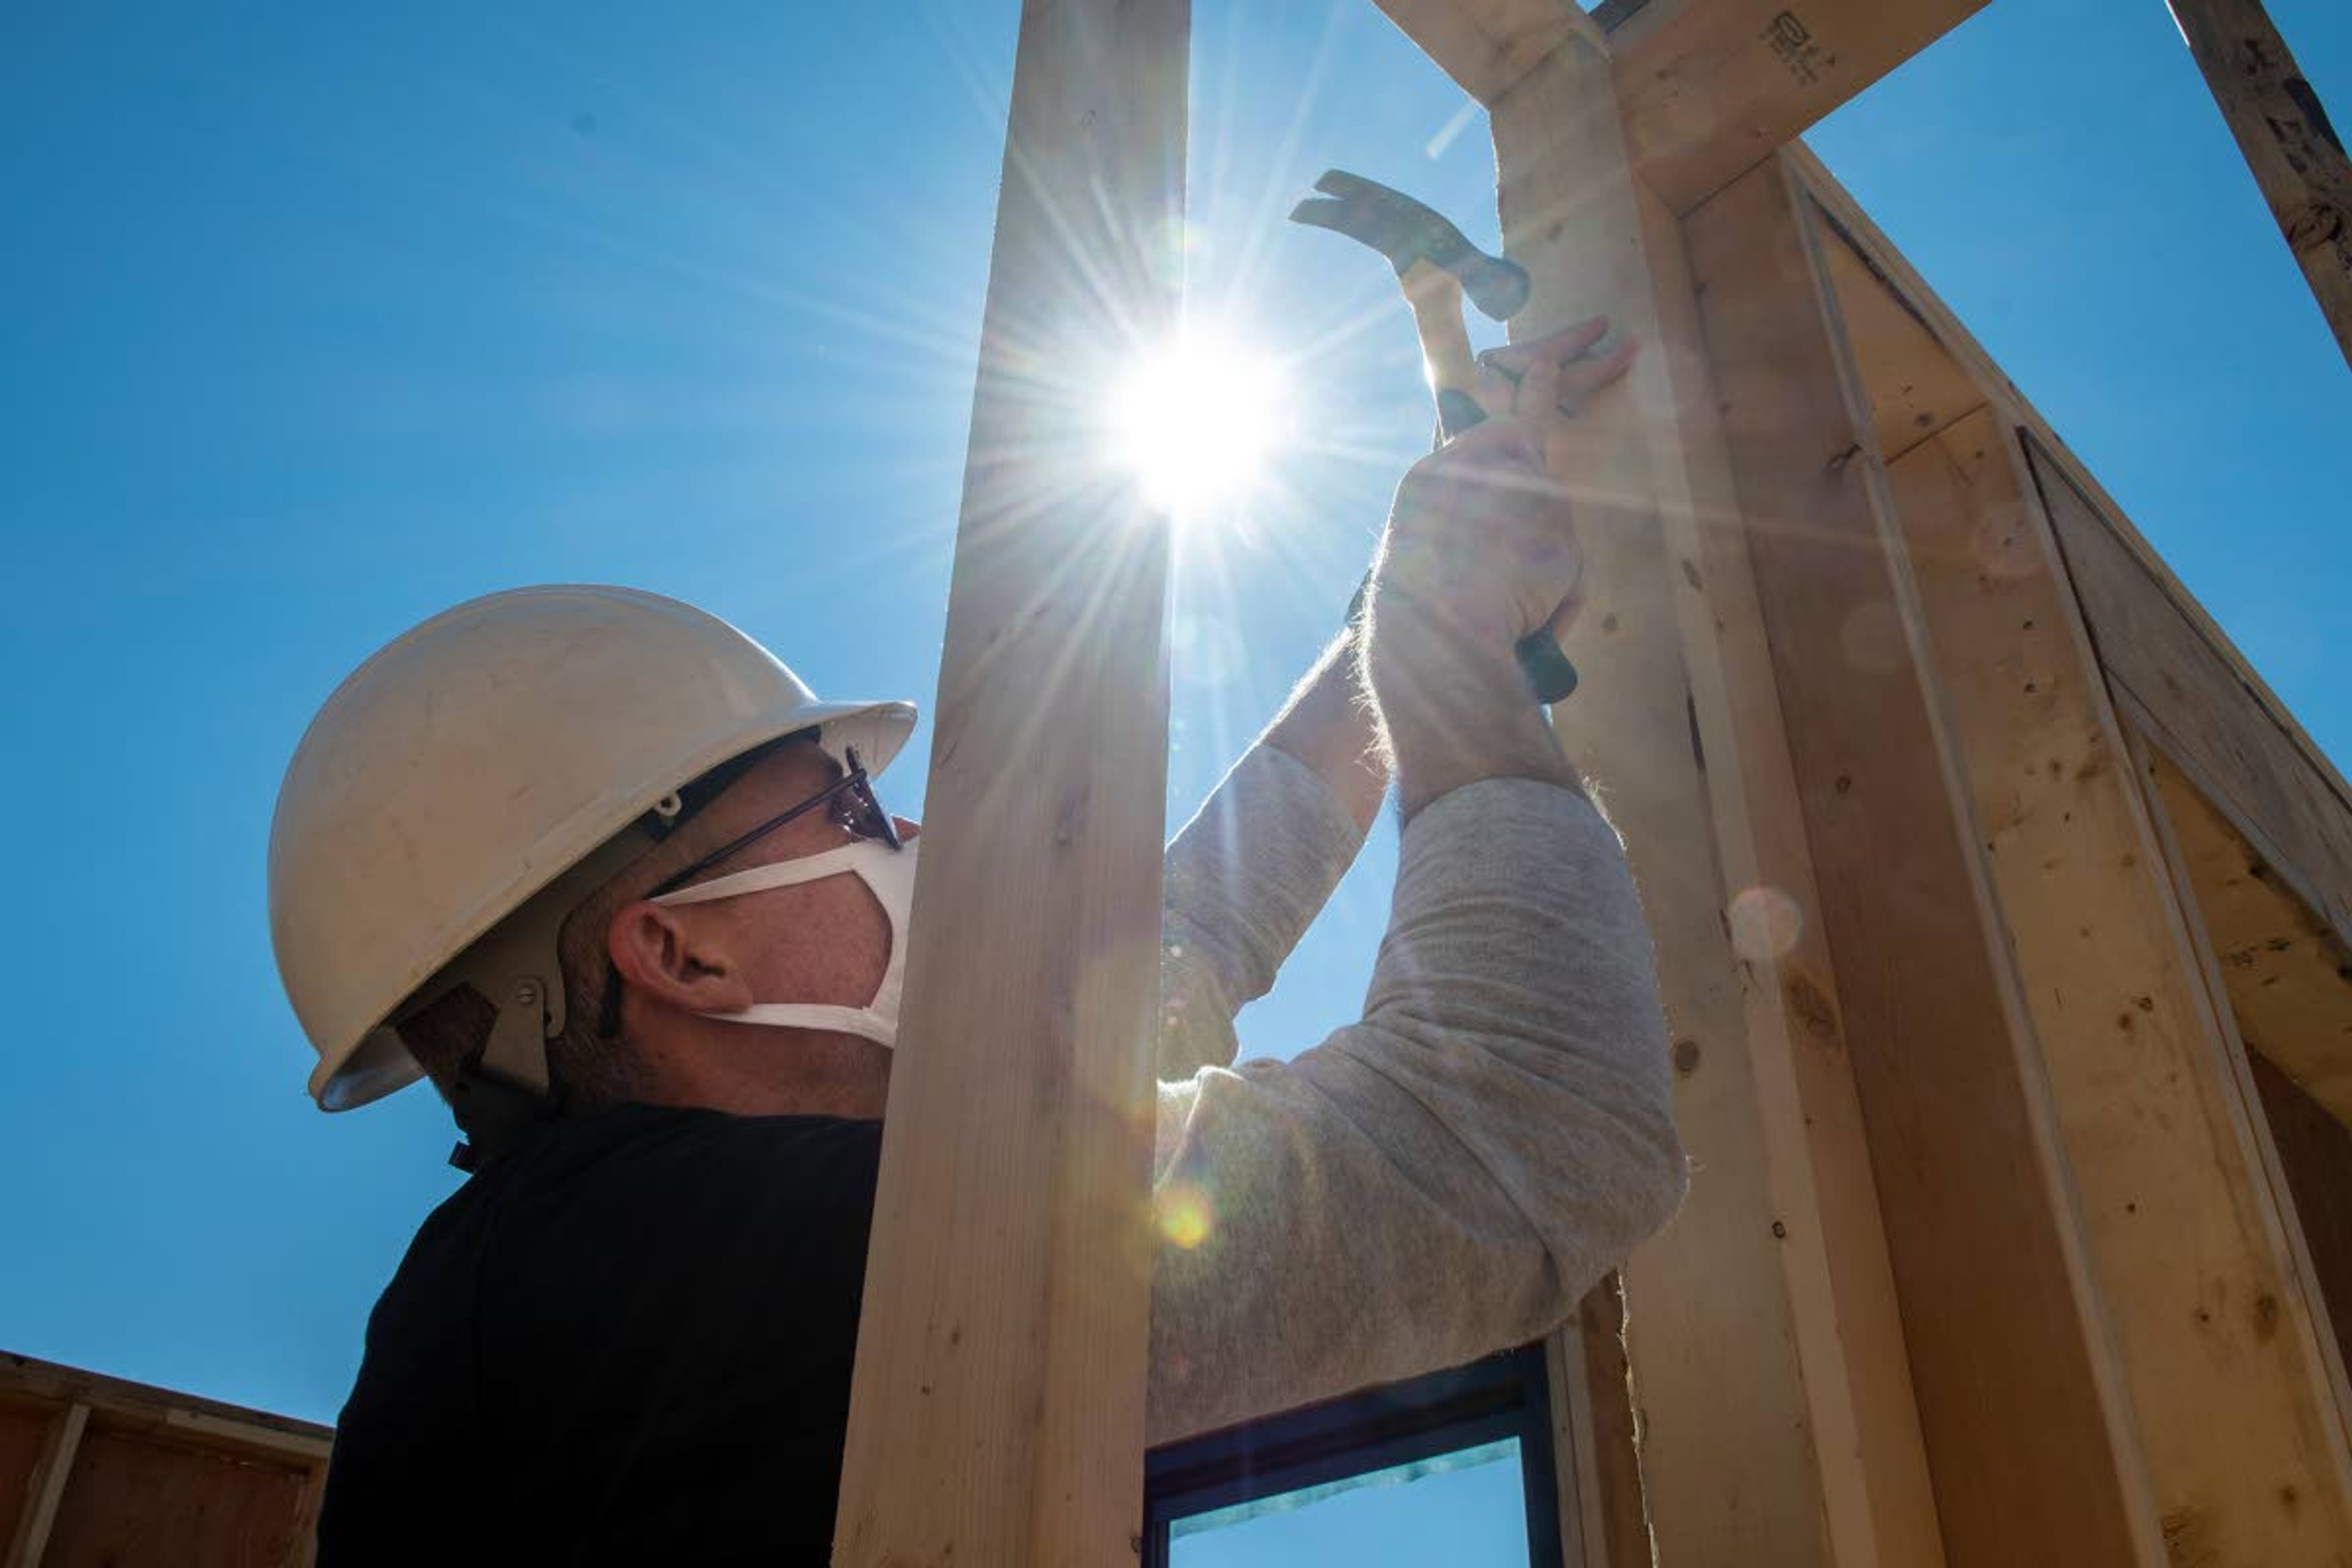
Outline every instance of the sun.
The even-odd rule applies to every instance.
[[[1144,359],[1118,388],[1110,413],[1118,458],[1139,476],[1150,501],[1183,523],[1196,522],[1220,506],[1242,501],[1265,476],[1269,455],[1286,429],[1290,401],[1280,363],[1224,335],[1188,331]]]

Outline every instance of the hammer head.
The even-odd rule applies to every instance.
[[[1369,246],[1384,256],[1401,277],[1417,260],[1450,271],[1461,283],[1466,298],[1482,313],[1496,321],[1506,320],[1526,303],[1530,289],[1527,273],[1514,262],[1485,254],[1471,244],[1455,226],[1428,206],[1388,186],[1343,171],[1330,169],[1317,181],[1315,188],[1324,195],[1302,201],[1289,215],[1292,221],[1329,229]]]

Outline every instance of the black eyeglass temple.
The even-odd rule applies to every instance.
[[[853,794],[872,823],[877,837],[896,851],[904,847],[894,821],[879,803],[855,747],[845,747],[846,768],[842,777],[814,795],[781,814],[760,824],[734,840],[660,881],[641,897],[656,899],[687,885],[698,875],[799,817],[835,800],[845,792]],[[617,1036],[623,984],[617,968],[608,958],[599,1033],[601,1038],[611,1039]]]

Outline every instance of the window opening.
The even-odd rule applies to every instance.
[[[1342,1561],[1366,1568],[1443,1561],[1455,1568],[1559,1568],[1561,1559],[1549,1381],[1543,1346],[1538,1343],[1454,1369],[1288,1412],[1155,1450],[1147,1457],[1145,1568],[1255,1568],[1278,1563]]]

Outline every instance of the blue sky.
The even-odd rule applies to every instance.
[[[767,641],[827,695],[931,694],[1013,37],[1013,0],[931,0],[818,28],[773,5],[605,6],[406,7],[362,20],[337,7],[11,10],[0,26],[0,177],[12,217],[0,261],[0,510],[19,602],[0,626],[16,888],[5,913],[14,1029],[0,1132],[0,1347],[328,1420],[355,1368],[362,1317],[419,1217],[453,1186],[446,1117],[425,1091],[330,1120],[301,1094],[310,1058],[277,987],[263,915],[263,847],[278,773],[317,702],[368,651],[434,609],[495,587],[560,579],[630,582],[705,604]],[[2352,491],[2352,383],[2158,0],[2000,0],[1818,132],[1814,144],[2109,488],[2333,756],[2352,756],[2334,647],[2352,576],[2339,500]],[[1277,220],[1322,167],[1338,163],[1420,192],[1494,243],[1487,148],[1460,94],[1360,2],[1202,0],[1194,74],[1192,309],[1290,360],[1298,418],[1248,516],[1187,546],[1179,594],[1171,822],[1187,814],[1338,621],[1400,471],[1426,439],[1409,330],[1379,264]],[[1350,1014],[1370,968],[1394,849],[1383,833],[1244,1034],[1253,1048],[1289,1055]],[[2352,16],[2321,0],[2275,0],[2272,9],[2323,96],[2352,114]],[[902,810],[919,805],[919,756],[884,792]]]

